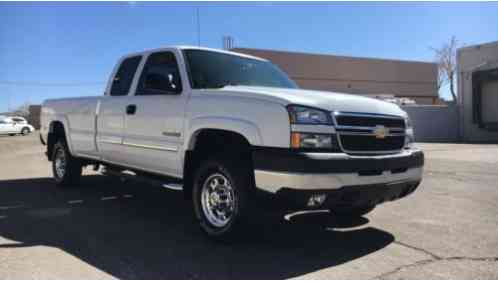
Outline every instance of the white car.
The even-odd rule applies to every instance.
[[[28,124],[27,120],[25,118],[21,117],[13,116],[15,117],[6,117],[0,118],[0,134],[17,135],[15,134],[27,135],[35,130],[35,129],[32,125]]]
[[[267,60],[238,53],[195,47],[170,47],[130,54],[119,61],[110,77],[104,96],[45,100],[42,109],[41,141],[47,145],[47,155],[52,164],[54,179],[61,187],[77,184],[85,165],[105,166],[106,173],[142,177],[167,188],[182,191],[192,202],[192,207],[202,229],[211,237],[224,238],[238,232],[242,223],[257,218],[266,201],[285,210],[328,209],[335,215],[351,217],[363,215],[373,210],[376,205],[405,197],[416,189],[421,181],[424,162],[424,153],[413,146],[413,131],[407,114],[397,105],[366,97],[301,89],[276,66]]]

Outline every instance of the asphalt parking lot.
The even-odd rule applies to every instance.
[[[110,278],[165,279],[203,278],[208,279],[279,279],[283,278],[346,279],[398,278],[419,279],[498,279],[498,145],[444,144],[420,144],[426,152],[426,165],[423,183],[415,193],[404,199],[382,205],[366,217],[350,223],[341,222],[328,213],[295,215],[289,223],[278,217],[268,217],[255,224],[242,240],[229,244],[219,244],[206,239],[195,223],[189,202],[183,200],[181,194],[141,184],[124,184],[113,178],[87,173],[79,187],[63,190],[55,187],[51,179],[50,165],[43,156],[44,147],[39,144],[37,133],[28,136],[0,137],[0,279],[106,279]]]

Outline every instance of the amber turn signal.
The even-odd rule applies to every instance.
[[[300,133],[297,133],[293,132],[292,134],[291,132],[291,147],[294,148],[300,148],[301,146],[301,138]]]

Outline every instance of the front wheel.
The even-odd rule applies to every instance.
[[[76,184],[78,183],[81,177],[82,171],[82,165],[80,161],[72,156],[69,151],[65,142],[64,141],[60,141],[55,144],[53,151],[52,164],[53,175],[57,185],[62,186],[66,186]]]
[[[226,158],[221,157],[202,162],[196,172],[194,178],[192,194],[195,214],[203,231],[209,236],[213,238],[222,240],[231,237],[240,229],[247,217],[248,203],[248,191],[251,186],[250,173],[239,164]]]
[[[30,129],[26,127],[22,129],[21,132],[22,135],[28,135],[30,133]]]

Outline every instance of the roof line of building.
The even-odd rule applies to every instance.
[[[498,46],[498,41],[493,41],[495,42],[491,42],[485,43],[472,45],[466,46],[459,48],[458,49],[459,52],[462,51],[473,49],[486,48],[491,47]]]
[[[379,80],[369,80],[363,79],[365,80],[357,79],[348,79],[328,78],[315,78],[298,76],[294,76],[290,74],[289,76],[293,79],[302,80],[324,81],[338,81],[359,82],[363,82],[382,83],[403,84],[433,84],[437,81],[399,81]]]
[[[321,56],[329,56],[347,59],[369,60],[397,62],[406,63],[432,64],[436,64],[435,62],[408,60],[393,59],[383,58],[362,57],[350,56],[338,55],[327,53],[311,53],[296,51],[283,50],[271,49],[249,48],[240,47],[236,47],[230,50],[238,53],[239,51],[246,50],[263,51],[281,53],[300,54],[304,55]]]

